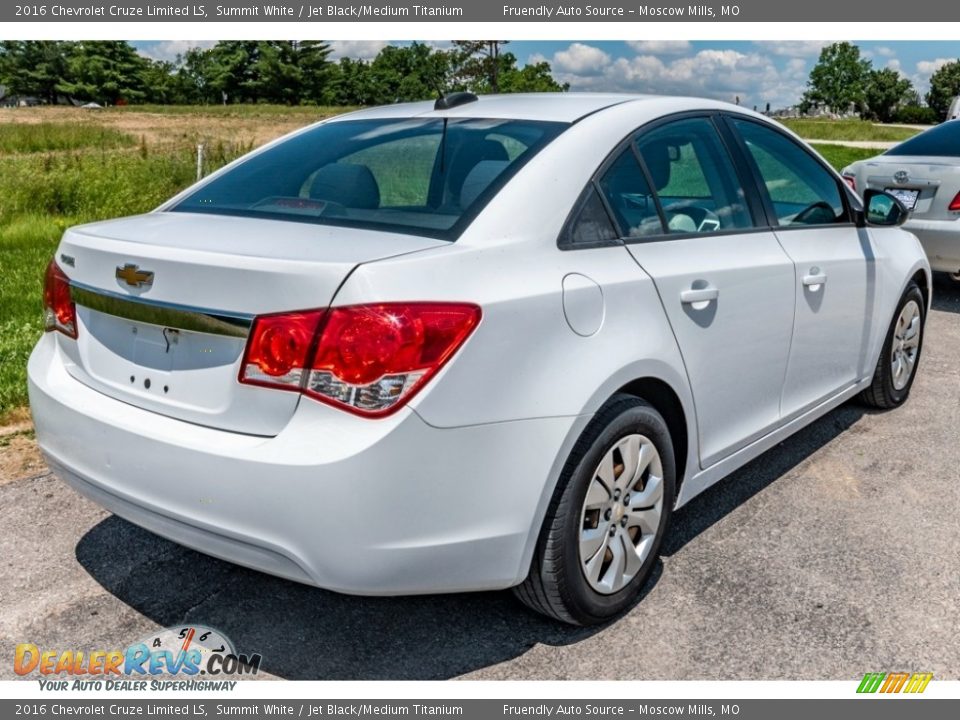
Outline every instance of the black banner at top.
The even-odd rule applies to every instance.
[[[768,0],[740,0],[736,3],[692,4],[673,2],[649,4],[632,0],[621,2],[616,0],[545,2],[506,2],[494,0],[475,0],[456,2],[393,0],[389,2],[251,2],[247,0],[220,0],[214,3],[153,0],[123,0],[119,2],[96,0],[61,0],[54,2],[33,2],[0,5],[0,23],[47,22],[310,22],[611,22],[619,23],[678,22],[847,22],[944,22],[960,20],[960,5],[939,0],[917,0],[906,5],[892,0],[838,3],[833,0],[807,0],[797,3]]]

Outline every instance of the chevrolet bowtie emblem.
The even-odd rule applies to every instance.
[[[150,271],[140,270],[138,265],[128,263],[122,266],[117,266],[115,275],[118,280],[125,282],[128,286],[138,288],[149,287],[153,284],[154,273]]]

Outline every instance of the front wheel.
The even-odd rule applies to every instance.
[[[571,453],[550,507],[527,580],[515,589],[516,596],[533,610],[576,626],[600,623],[622,612],[636,600],[658,557],[660,545],[667,528],[674,499],[675,465],[672,445],[666,422],[652,406],[631,395],[616,395],[593,419]]]
[[[861,399],[869,406],[886,409],[899,406],[907,399],[915,377],[922,348],[925,308],[925,300],[918,286],[911,282],[903,294],[886,337],[871,385],[861,393]]]

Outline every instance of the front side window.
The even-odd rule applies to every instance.
[[[822,225],[848,222],[848,217],[837,179],[819,162],[798,144],[782,134],[752,121],[734,119],[733,123],[739,132],[766,188],[780,227]]]
[[[568,126],[564,123],[493,119],[390,119],[334,121],[312,128],[255,155],[189,194],[172,207],[171,211],[243,216],[405,232],[453,240],[499,189],[524,164]]]
[[[746,204],[744,191],[738,179],[731,160],[711,121],[705,118],[689,118],[670,123],[643,134],[637,139],[637,145],[662,206],[667,227],[671,233],[705,233],[750,228],[754,224]]]

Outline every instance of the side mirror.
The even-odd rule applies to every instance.
[[[899,200],[887,192],[874,189],[869,189],[864,192],[865,217],[866,225],[893,227],[902,225],[908,218],[909,212]]]

